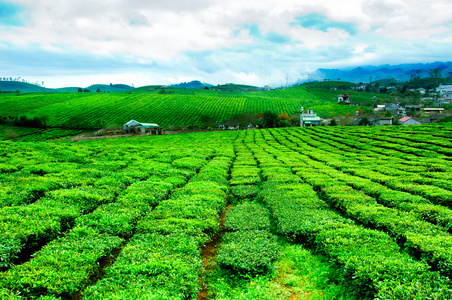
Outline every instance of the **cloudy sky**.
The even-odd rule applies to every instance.
[[[121,83],[139,86],[151,84],[169,84],[194,80],[217,84],[233,82],[256,85],[280,85],[306,79],[306,74],[319,68],[339,68],[356,66],[444,61],[452,61],[452,1],[448,0],[264,0],[36,0],[0,0],[0,77],[21,77],[29,81],[44,81],[46,87],[85,86],[95,83]]]

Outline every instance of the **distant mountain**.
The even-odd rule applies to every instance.
[[[51,88],[47,88],[36,85],[23,82],[15,81],[0,81],[0,91],[5,92],[14,92],[18,90],[23,93],[34,92],[78,92],[79,87],[75,87]],[[82,89],[86,89],[92,92],[96,92],[98,88],[102,92],[115,92],[128,91],[134,89],[131,86],[123,84],[113,84],[107,85],[97,84]]]
[[[129,91],[133,89],[133,87],[123,84],[112,84],[108,85],[98,84],[94,84],[96,85],[92,85],[86,88],[92,92],[96,92],[98,88],[101,92],[114,92]]]
[[[178,84],[174,84],[170,86],[182,88],[191,88],[198,89],[207,87],[211,87],[212,85],[205,83],[199,82],[201,81],[193,80],[195,81],[187,82],[183,82]]]
[[[428,70],[439,68],[443,77],[448,77],[450,72],[452,72],[452,62],[433,62],[435,63],[421,64],[409,64],[391,65],[369,66],[362,66],[354,68],[334,69],[319,69],[309,75],[310,79],[319,80],[325,79],[347,81],[358,83],[360,82],[367,83],[372,79],[372,81],[383,79],[394,79],[400,81],[409,81],[412,75],[416,73],[417,69],[421,71],[417,74],[421,77],[428,77],[429,75]]]
[[[50,89],[36,85],[24,82],[14,81],[0,81],[0,90],[3,92],[14,92],[18,90],[18,91],[23,92],[51,92],[55,90],[51,89]]]

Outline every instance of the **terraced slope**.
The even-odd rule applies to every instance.
[[[301,86],[287,89],[264,92],[231,92],[204,90],[182,89],[176,89],[144,91],[140,90],[132,93],[62,93],[22,94],[18,96],[14,94],[0,94],[0,116],[6,117],[11,116],[46,117],[48,126],[77,129],[82,128],[97,129],[101,128],[101,122],[104,127],[115,125],[120,126],[131,119],[147,122],[157,123],[161,126],[197,126],[202,125],[201,116],[215,117],[218,124],[224,120],[232,119],[236,114],[247,113],[255,114],[271,111],[278,115],[282,112],[290,115],[299,113],[301,106],[315,110],[322,117],[329,117],[332,113],[336,114],[354,113],[357,107],[337,105],[337,91],[319,90],[307,90]],[[358,103],[371,99],[371,95],[364,93],[355,93],[353,96]]]

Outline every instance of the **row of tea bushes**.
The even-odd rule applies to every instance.
[[[448,200],[450,192],[435,186],[421,185],[412,180],[413,173],[409,173],[411,176],[404,172],[381,165],[381,160],[373,162],[368,160],[363,160],[363,162],[354,162],[353,166],[343,167],[342,162],[338,162],[331,158],[331,154],[324,155],[323,150],[317,149],[309,151],[306,147],[303,151],[319,161],[344,172],[349,174],[353,174],[358,176],[351,176],[340,172],[336,172],[330,176],[340,179],[350,185],[362,190],[373,197],[375,197],[378,202],[391,207],[396,207],[402,210],[413,211],[419,214],[426,220],[445,227],[447,229],[451,229],[450,221],[452,217],[452,212],[449,208],[439,205],[433,205],[436,203],[441,203],[441,199]],[[394,176],[384,174],[371,170],[373,169],[385,170],[390,171]],[[425,182],[432,183],[428,178],[416,179]],[[398,178],[395,174],[401,175]],[[419,172],[416,177],[420,177]]]
[[[259,185],[261,181],[261,172],[253,155],[244,144],[246,135],[243,131],[237,138],[234,143],[235,155],[234,167],[232,169],[230,176],[231,193],[240,201],[249,200],[254,198],[257,196],[259,189]]]
[[[246,201],[236,206],[226,214],[224,226],[226,232],[222,239],[221,247],[217,256],[219,265],[222,269],[226,269],[243,275],[248,274],[260,274],[272,271],[274,262],[277,258],[279,253],[279,248],[275,236],[271,234],[269,210],[253,200],[256,194],[247,193]],[[244,144],[244,139],[240,137],[234,143],[237,157],[234,163],[231,174],[231,183],[237,181],[237,179],[246,177],[248,171],[260,181],[260,170],[255,164],[254,156]]]
[[[100,234],[95,230],[85,227],[77,227],[72,230],[63,238],[54,240],[37,252],[31,260],[21,265],[16,266],[4,273],[0,273],[0,285],[11,290],[18,290],[22,296],[29,298],[36,298],[43,294],[48,294],[66,297],[78,291],[81,287],[87,285],[90,281],[90,277],[98,270],[98,262],[101,258],[111,254],[114,249],[119,247],[123,241],[121,238],[104,234]]]
[[[343,217],[331,210],[327,204],[318,198],[310,185],[300,184],[276,184],[269,182],[268,186],[264,186],[261,195],[264,202],[268,205],[277,224],[278,232],[292,238],[297,241],[301,241],[323,253],[336,263],[341,280],[350,284],[358,294],[359,298],[388,299],[414,299],[430,297],[443,299],[451,296],[448,287],[449,283],[447,279],[440,276],[438,272],[430,272],[427,264],[413,260],[408,254],[400,252],[398,245],[385,233],[355,225],[351,220]],[[280,147],[275,148],[269,144],[263,145],[264,149],[281,160],[286,156],[298,157],[298,153],[289,151]],[[327,176],[316,181],[327,185],[331,177]],[[316,174],[319,169],[310,169],[311,173]]]
[[[158,164],[148,163],[148,175],[154,175],[146,181],[135,182],[127,188],[117,201],[101,205],[91,213],[83,215],[75,219],[76,227],[64,237],[51,242],[36,253],[33,259],[4,273],[4,277],[1,281],[3,285],[13,290],[18,290],[27,297],[36,297],[40,295],[49,295],[67,297],[79,291],[90,283],[90,278],[97,273],[99,260],[108,256],[123,243],[122,237],[129,238],[135,230],[136,222],[147,212],[160,201],[164,199],[173,188],[172,184],[164,182],[164,178],[160,178],[156,175],[168,169],[168,164],[156,163]],[[74,189],[62,190],[64,195],[73,195]],[[96,202],[92,201],[92,205],[96,206]],[[84,204],[81,200],[77,205]],[[58,260],[54,259],[58,256]]]
[[[198,288],[198,277],[202,268],[200,249],[218,230],[219,222],[219,214],[224,208],[228,191],[227,180],[231,159],[227,157],[215,157],[204,166],[184,187],[173,190],[169,199],[162,201],[137,224],[137,232],[124,248],[113,265],[107,268],[105,276],[98,282],[84,291],[82,295],[88,299],[113,299],[122,298],[133,299],[137,298],[156,299],[195,299]]]
[[[14,260],[19,256],[21,252],[28,251],[38,246],[46,243],[57,237],[66,230],[72,227],[75,219],[80,215],[91,211],[96,207],[103,203],[110,202],[114,199],[111,194],[106,194],[101,190],[87,187],[83,189],[79,188],[75,189],[61,190],[52,191],[47,197],[40,199],[36,202],[27,206],[19,206],[5,207],[0,210],[0,236],[2,237],[0,243],[0,262],[3,268],[11,266]]]
[[[321,158],[322,150],[317,150],[316,153],[307,152],[310,156],[327,163],[320,169],[307,169],[298,173],[318,190],[322,193],[323,197],[334,207],[344,212],[348,216],[371,228],[375,228],[389,232],[393,236],[401,243],[410,249],[416,256],[420,256],[442,272],[444,275],[449,276],[452,272],[450,259],[451,255],[449,248],[452,243],[451,236],[441,228],[421,220],[413,214],[409,214],[392,208],[388,208],[377,204],[375,199],[355,190],[339,180],[341,179],[347,182],[347,178],[341,172],[327,166],[334,165],[334,161],[330,163],[328,157]],[[320,172],[322,180],[318,179]],[[419,237],[424,237],[424,240]]]
[[[29,260],[1,273],[0,287],[4,293],[18,293],[27,298],[44,297],[61,297],[66,298],[85,288],[99,269],[99,262],[103,259],[108,261],[112,252],[118,252],[123,246],[124,238],[128,238],[134,234],[138,220],[166,197],[174,188],[184,185],[189,178],[196,174],[197,168],[205,164],[215,150],[216,146],[205,147],[197,152],[187,146],[168,151],[164,150],[178,144],[148,146],[144,143],[132,140],[128,143],[113,140],[111,145],[102,147],[97,144],[92,147],[87,143],[81,152],[87,154],[90,164],[69,163],[67,170],[63,170],[65,162],[59,168],[55,160],[63,160],[58,151],[66,152],[80,149],[76,146],[69,146],[67,150],[50,145],[39,158],[40,166],[34,167],[30,164],[24,164],[12,173],[4,174],[24,178],[30,177],[39,180],[53,178],[65,181],[75,178],[77,184],[68,188],[47,191],[42,197],[30,205],[3,207],[4,212],[0,227],[2,237],[0,249],[2,267],[9,268],[19,252],[33,251],[35,247],[48,243]],[[27,151],[34,153],[38,151],[40,144],[35,146],[27,145]],[[128,156],[123,155],[125,148],[130,152]],[[74,228],[65,234],[74,224]],[[18,142],[19,148],[24,146]],[[202,139],[203,143],[210,140]],[[173,158],[168,162],[168,156]]]

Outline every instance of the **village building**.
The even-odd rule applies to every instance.
[[[439,114],[444,112],[444,108],[442,107],[433,107],[435,108],[429,107],[431,108],[425,108],[422,110],[426,113],[437,113]]]
[[[420,112],[423,106],[424,105],[406,105],[405,107],[407,111],[412,112]]]
[[[404,117],[400,119],[399,118],[399,123],[402,125],[421,125],[422,123],[418,121],[411,117],[405,116],[407,117]]]
[[[300,127],[313,126],[320,126],[321,124],[321,118],[317,116],[318,115],[314,113],[313,110],[308,110],[308,112],[306,113],[304,113],[304,107],[301,108],[300,121]]]
[[[447,100],[452,100],[452,85],[444,85],[440,84],[438,88],[436,88],[436,92],[438,92],[439,93],[441,97],[443,97]]]
[[[378,126],[382,126],[393,125],[393,118],[389,117],[380,117],[376,125]]]
[[[134,133],[138,131],[142,133],[143,134],[147,133],[152,134],[158,134],[159,130],[159,125],[154,123],[142,123],[132,119],[123,125],[123,128],[125,132],[130,133]]]
[[[239,130],[239,122],[236,120],[224,120],[223,123],[218,126],[218,128],[225,130]]]
[[[418,88],[416,91],[423,95],[426,93],[426,89],[422,88]]]

